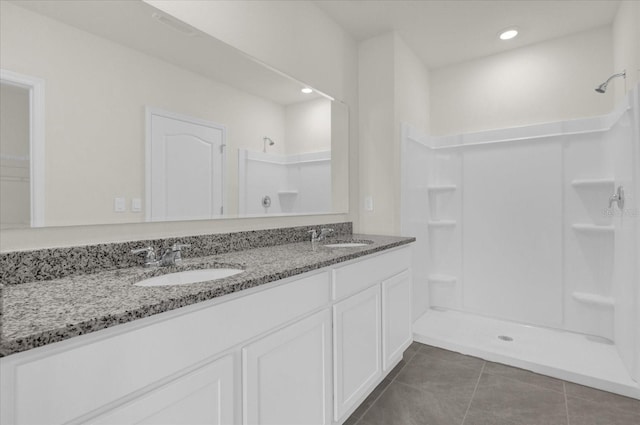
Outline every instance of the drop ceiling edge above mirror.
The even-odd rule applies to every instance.
[[[341,170],[342,176],[339,184],[333,184],[341,194],[336,197],[334,193],[333,206],[335,207],[330,210],[325,212],[329,214],[346,214],[349,202],[348,197],[348,190],[349,186],[348,181],[348,167],[349,163],[348,154],[348,141],[349,137],[348,133],[353,132],[353,128],[350,128],[349,122],[350,118],[346,116],[345,122],[339,125],[342,126],[345,133],[344,139],[341,144],[343,152],[332,152],[332,163],[338,153],[344,157],[338,161],[342,164],[332,164],[332,167],[339,166],[337,168]],[[108,13],[99,13],[99,17],[95,18],[95,22],[91,22],[90,20],[83,20],[82,13],[80,17],[65,18],[68,20],[75,20],[77,22],[84,22],[83,26],[92,26],[94,33],[99,32],[103,29],[109,26],[104,24],[104,20],[108,21]],[[242,61],[250,66],[257,66],[262,70],[262,66],[258,61],[243,54],[241,62]],[[36,2],[28,2],[36,9],[39,7],[46,9],[49,2],[40,3]],[[125,27],[131,28],[132,24],[126,20],[132,15],[127,13],[127,19],[123,19],[122,26]],[[94,222],[89,221],[87,222],[79,222],[78,225],[87,225],[102,224],[102,221]],[[48,14],[52,15],[59,14],[65,8],[56,8],[55,11],[49,10]],[[51,226],[60,226],[65,227],[72,223],[61,222],[57,223],[53,222]],[[144,37],[138,37],[138,39],[135,43],[141,44],[148,43],[149,45],[149,40],[144,40]],[[246,78],[243,80],[251,82],[257,80],[267,79],[271,77],[264,77],[259,78]],[[180,51],[181,47],[178,42],[178,46],[169,47],[168,50],[175,50]],[[296,86],[305,86],[299,80],[292,80]],[[342,105],[346,106],[344,102],[341,101],[337,101],[333,104],[337,106]],[[126,208],[129,208],[130,199],[126,196],[125,200],[126,204]],[[123,30],[124,31],[116,31],[121,37],[128,32]],[[165,45],[170,44],[161,39],[159,44]],[[250,88],[255,93],[259,93],[259,88]],[[277,100],[284,103],[292,100],[282,99]],[[236,152],[229,152],[229,157],[234,157]],[[232,63],[234,59],[225,60],[225,63]],[[140,2],[135,2],[149,9],[149,7]],[[314,215],[313,211],[307,211],[304,213]],[[297,89],[295,96],[302,96]],[[273,67],[269,67],[269,73],[271,73],[274,69]],[[227,46],[228,49],[235,51],[235,48]],[[278,71],[278,77],[285,74]],[[123,162],[126,167],[127,162],[126,158]],[[122,223],[128,223],[128,220],[123,220]],[[236,218],[235,214],[229,217],[232,218]],[[152,22],[151,24],[158,26],[157,23]],[[172,29],[169,29],[169,32],[176,32]],[[258,150],[255,145],[252,149]],[[133,2],[124,2],[127,4],[131,4]],[[51,126],[51,121],[46,124]],[[260,137],[260,143],[262,143],[262,137]],[[214,42],[221,44],[218,40]],[[249,87],[252,84],[245,84]],[[250,212],[245,215],[252,215]],[[223,218],[227,218],[226,213]],[[60,3],[57,3],[58,6],[64,2]],[[332,176],[333,180],[337,177]],[[161,56],[162,52],[157,54]],[[197,62],[194,66],[198,66]],[[333,78],[337,80],[341,78]],[[39,5],[36,7],[32,5]],[[111,200],[109,204],[111,207]],[[20,5],[22,2],[18,2]],[[339,75],[340,71],[337,72]]]

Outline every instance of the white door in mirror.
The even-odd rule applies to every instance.
[[[214,123],[149,108],[147,112],[148,127],[149,131],[147,143],[147,174],[146,191],[148,212],[146,217],[148,221],[160,221],[206,219],[220,217],[223,213],[224,160],[225,130],[224,126]]]
[[[141,286],[145,287],[154,286],[165,286],[184,285],[188,284],[212,281],[232,276],[243,272],[245,270],[237,269],[222,268],[218,269],[192,270],[167,274],[154,277],[135,283],[135,286]]]

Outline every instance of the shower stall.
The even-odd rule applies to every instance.
[[[639,90],[637,86],[613,112],[603,116],[452,136],[430,137],[404,124],[402,155],[402,233],[417,237],[414,252],[414,340],[527,369],[640,399],[640,260],[639,256],[640,224],[640,127]]]

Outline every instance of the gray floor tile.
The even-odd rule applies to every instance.
[[[538,386],[560,392],[564,392],[562,380],[557,379],[534,373],[529,371],[492,362],[486,362],[483,372],[484,373],[495,375],[520,381],[521,382]]]
[[[359,424],[359,418],[356,417],[352,415],[352,416],[347,419],[348,420],[344,422],[343,425],[354,425]]]
[[[640,416],[630,412],[618,409],[606,403],[598,402],[594,402],[579,398],[568,398],[567,401],[569,416],[569,425],[636,425],[640,424]]]
[[[567,397],[575,398],[579,398],[594,402],[603,403],[610,407],[612,407],[632,413],[640,415],[640,400],[630,398],[592,388],[572,383],[565,383]]]
[[[508,425],[512,424],[525,425],[567,425],[567,418],[564,394],[511,379],[495,375],[483,373],[475,393],[465,421],[465,425],[477,424]]]
[[[416,342],[413,342],[405,351],[403,354],[403,359],[405,362],[409,362],[413,357],[420,349],[420,347],[424,345]]]
[[[362,419],[362,423],[368,425],[449,425],[460,424],[465,411],[460,412],[459,406],[454,405],[448,400],[434,397],[427,393],[394,380],[381,396],[371,407]]]
[[[462,424],[463,425],[523,425],[519,422],[512,421],[492,415],[473,414],[475,415],[467,416]]]
[[[354,412],[351,417],[361,418],[364,414],[387,387],[391,383],[391,379],[385,378],[372,392],[360,405]]]
[[[386,379],[393,380],[398,374],[405,366],[407,364],[404,360],[400,360],[400,361],[389,373],[386,377]]]
[[[425,345],[421,345],[420,349],[418,353],[430,356],[430,357],[444,360],[480,370],[485,361],[481,359],[474,357],[461,354],[431,346]]]
[[[447,399],[458,405],[464,412],[469,404],[480,375],[481,368],[473,369],[454,362],[447,361],[440,358],[418,353],[408,365],[398,374],[396,381],[409,385],[417,389],[427,392],[435,398]]]

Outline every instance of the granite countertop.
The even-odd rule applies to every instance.
[[[2,288],[2,322],[0,338],[0,356],[5,356],[131,321],[261,285],[278,280],[413,242],[415,238],[355,234],[348,238],[340,237],[330,238],[318,244],[314,250],[309,242],[292,243],[245,250],[195,258],[184,258],[181,266],[148,269],[141,266],[14,285],[7,285]],[[178,271],[217,267],[228,267],[245,269],[243,273],[216,281],[174,286],[144,287],[134,286],[136,282],[153,276]],[[326,248],[322,244],[334,243],[341,240],[364,240],[373,242],[363,247],[351,248]]]

